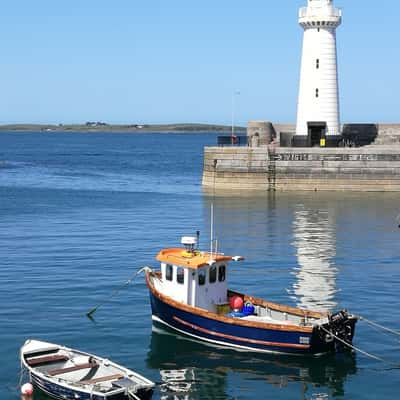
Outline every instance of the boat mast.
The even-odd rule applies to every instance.
[[[210,224],[210,256],[212,259],[213,249],[213,237],[214,213],[214,206],[213,202],[211,202],[211,206],[210,219],[211,219]]]

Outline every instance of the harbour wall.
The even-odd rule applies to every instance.
[[[396,142],[390,145],[373,145],[355,148],[290,148],[280,147],[276,144],[260,147],[205,147],[204,154],[202,184],[205,191],[215,191],[219,190],[240,192],[257,191],[365,191],[396,192],[400,191],[400,146]],[[393,131],[390,129],[386,131],[392,140]]]

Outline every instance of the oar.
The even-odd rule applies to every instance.
[[[86,315],[87,317],[92,319],[93,314],[97,311],[97,309],[109,301],[116,295],[124,288],[133,282],[137,275],[147,268],[149,267],[144,267],[139,270],[135,272],[135,273],[131,278],[124,282],[124,284],[114,289],[109,297],[87,312]]]

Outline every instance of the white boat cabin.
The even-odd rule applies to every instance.
[[[161,278],[162,283],[157,285],[159,290],[165,295],[175,300],[188,305],[204,309],[211,312],[218,312],[218,306],[226,305],[228,301],[227,272],[228,263],[233,260],[236,261],[243,259],[242,257],[232,257],[219,253],[201,252],[196,248],[197,242],[195,237],[184,236],[181,241],[185,248],[168,248],[160,251],[156,258],[161,262]]]

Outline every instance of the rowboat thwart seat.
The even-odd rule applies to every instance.
[[[104,376],[87,380],[79,381],[80,384],[92,384],[96,383],[109,381],[122,378],[125,376],[122,374],[114,374],[112,375]]]
[[[45,364],[54,362],[59,361],[66,361],[69,359],[66,355],[62,355],[56,354],[56,355],[41,357],[37,358],[27,359],[26,361],[29,366],[37,366],[41,364]]]
[[[99,365],[95,362],[89,362],[87,363],[77,364],[77,365],[65,368],[61,368],[48,371],[47,373],[51,376],[53,376],[67,373],[77,371],[83,369],[93,368]]]

